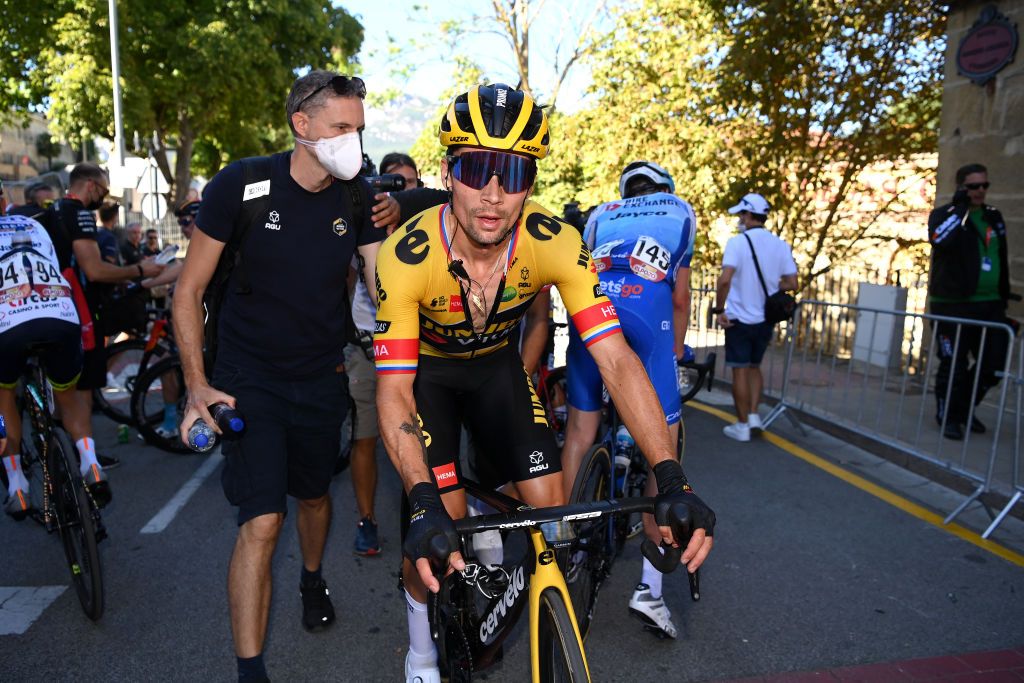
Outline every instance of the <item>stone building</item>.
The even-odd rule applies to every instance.
[[[963,0],[951,3],[948,21],[937,176],[936,204],[948,202],[955,189],[955,170],[964,164],[978,162],[987,166],[991,184],[986,200],[1001,210],[1007,222],[1011,287],[1017,293],[1024,294],[1024,59],[1015,49],[1019,40],[1020,25],[1024,20],[1024,0]],[[1024,316],[1024,304],[1011,304],[1011,315]]]

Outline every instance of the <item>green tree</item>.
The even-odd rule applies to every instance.
[[[47,131],[39,135],[36,140],[36,151],[39,156],[46,158],[47,162],[46,170],[50,170],[53,166],[53,158],[59,156],[62,150],[62,145],[56,140]]]
[[[885,160],[911,165],[936,147],[945,23],[941,8],[876,0],[854,3],[832,0],[742,2],[718,0],[645,0],[619,9],[615,28],[595,49],[590,59],[595,105],[565,120],[554,134],[554,174],[547,174],[551,203],[576,198],[585,206],[615,197],[617,176],[626,162],[646,158],[660,162],[675,175],[678,193],[693,204],[701,225],[706,226],[743,193],[757,190],[773,203],[772,224],[792,243],[805,275],[814,275],[888,237],[876,230],[879,219],[893,209],[893,201],[875,202],[867,214],[852,200],[870,195],[862,180],[866,170]],[[698,255],[704,252],[705,262],[717,262],[717,247],[698,233]]]
[[[723,204],[750,189],[757,189],[773,202],[775,227],[795,246],[808,279],[855,255],[873,241],[886,238],[873,232],[889,201],[869,216],[848,201],[867,192],[861,181],[865,171],[882,161],[916,164],[920,154],[936,151],[946,24],[942,5],[871,0],[855,3],[836,0],[745,2],[707,0],[720,40],[718,119],[738,117],[754,124],[735,139],[737,160],[728,178]]]
[[[362,41],[362,26],[343,9],[323,0],[120,0],[118,4],[125,131],[138,130],[146,140],[155,136],[154,152],[163,174],[175,187],[175,201],[180,201],[188,190],[193,164],[200,173],[214,173],[226,160],[280,149],[288,138],[283,103],[297,71],[309,68],[349,69]],[[54,132],[68,140],[95,135],[113,139],[113,104],[107,4],[86,0],[60,0],[40,11],[45,14],[49,37],[27,66],[30,95],[38,102],[47,101]],[[177,148],[176,168],[170,169],[166,149]]]

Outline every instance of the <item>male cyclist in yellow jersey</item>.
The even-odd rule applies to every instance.
[[[378,311],[375,330],[375,354],[378,377],[377,401],[381,434],[390,457],[404,483],[411,511],[403,545],[410,639],[406,665],[407,681],[440,681],[426,610],[426,591],[440,589],[428,561],[430,540],[440,533],[457,545],[452,519],[467,515],[458,457],[460,425],[465,424],[475,444],[478,477],[487,485],[512,484],[516,496],[537,508],[564,503],[559,452],[515,345],[506,342],[538,292],[547,284],[556,285],[624,420],[654,469],[661,496],[689,504],[696,528],[681,557],[693,572],[711,551],[714,514],[690,489],[676,456],[658,399],[639,361],[622,337],[614,308],[600,290],[594,265],[577,231],[530,200],[538,160],[547,155],[549,139],[546,115],[528,94],[501,84],[478,86],[454,100],[440,124],[440,142],[449,149],[440,169],[450,202],[414,216],[381,245],[377,262]],[[466,566],[457,551],[448,560],[455,570]],[[668,526],[660,528],[665,541],[674,542]]]

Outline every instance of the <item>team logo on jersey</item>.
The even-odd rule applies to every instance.
[[[501,297],[501,301],[506,302],[510,301],[516,298],[517,292],[516,288],[511,286],[507,286],[504,290]]]
[[[535,451],[529,456],[530,462],[534,465],[527,470],[531,473],[547,470],[549,467],[549,463],[543,463],[544,457],[541,451]]]
[[[449,299],[449,312],[464,312],[462,299],[460,295],[452,294]]]
[[[346,221],[342,218],[339,218],[334,221],[332,225],[332,229],[335,235],[340,236],[344,236],[348,230],[348,226]]]
[[[432,299],[429,305],[429,309],[436,312],[439,311],[445,311],[448,306],[448,301],[446,295],[442,295]]]
[[[265,223],[265,228],[271,230],[278,231],[281,229],[280,220],[280,215],[276,210],[271,210],[268,216],[268,221],[270,222]]]

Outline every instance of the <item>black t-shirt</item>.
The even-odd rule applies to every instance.
[[[270,189],[270,209],[264,220],[249,227],[241,251],[252,294],[236,293],[237,268],[233,271],[218,322],[218,360],[253,374],[272,377],[305,378],[332,371],[342,362],[349,310],[345,279],[356,247],[380,241],[386,236],[383,230],[374,228],[370,219],[372,204],[368,186],[362,182],[364,224],[354,227],[350,192],[340,181],[317,193],[304,190],[290,175],[290,152],[273,155]],[[241,209],[243,194],[243,171],[239,161],[221,170],[206,187],[196,227],[214,239],[226,243],[232,234],[235,218]]]

